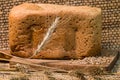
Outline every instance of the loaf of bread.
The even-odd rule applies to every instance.
[[[35,51],[36,50],[39,43],[41,43],[46,33],[53,22],[55,20],[56,16],[59,16],[60,18],[59,22],[56,29],[55,30],[51,36],[51,37],[49,40],[38,54],[33,57],[34,58],[42,58],[55,59],[74,58],[79,58],[88,56],[92,56],[99,55],[101,51],[101,9],[93,7],[83,6],[68,6],[64,5],[44,4],[39,4],[25,3],[20,5],[19,5],[12,8],[9,15],[9,41],[11,52],[11,54],[21,57],[25,57],[26,58],[32,56]]]

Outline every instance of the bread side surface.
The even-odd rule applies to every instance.
[[[36,58],[51,58],[51,59],[68,57],[69,58],[79,58],[85,56],[92,56],[97,55],[100,53],[101,45],[101,11],[99,8],[95,8],[84,6],[80,6],[76,7],[68,6],[57,5],[47,4],[40,4],[24,3],[26,4],[19,5],[13,8],[10,13],[9,16],[9,41],[11,52],[14,55],[22,57],[31,57],[38,45],[38,43],[41,43],[48,29],[51,25],[57,16],[60,16],[61,18],[57,26],[58,26],[55,30],[50,39],[44,47],[43,47],[41,52],[35,56],[33,57]]]

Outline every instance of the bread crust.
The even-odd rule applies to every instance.
[[[27,57],[25,58],[32,56],[32,55],[37,47],[38,43],[42,41],[45,34],[50,26],[54,20],[56,16],[60,16],[62,19],[65,15],[66,16],[64,22],[67,18],[71,17],[69,18],[71,19],[63,24],[59,24],[57,28],[53,34],[49,41],[38,55],[34,56],[34,58],[40,58],[59,59],[63,59],[64,57],[71,58],[78,58],[88,56],[92,56],[99,55],[101,51],[101,9],[93,7],[83,6],[76,6],[78,7],[72,6],[59,5],[47,4],[39,4],[25,3],[20,5],[19,5],[12,8],[9,15],[9,41],[11,52],[14,55],[22,57]],[[59,21],[62,22],[62,21],[63,20]]]

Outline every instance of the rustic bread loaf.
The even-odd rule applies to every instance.
[[[9,41],[11,52],[14,55],[22,57],[28,57],[32,56],[38,45],[43,39],[48,29],[57,16],[58,16],[61,18],[58,25],[56,26],[58,26],[55,30],[47,44],[45,45],[40,53],[33,57],[36,58],[49,58],[53,59],[58,58],[65,58],[63,57],[72,58],[78,58],[88,56],[92,56],[99,55],[101,51],[101,11],[99,8],[83,6],[76,6],[78,7],[72,6],[59,5],[47,4],[39,4],[25,3],[20,5],[19,5],[11,9],[9,16]]]

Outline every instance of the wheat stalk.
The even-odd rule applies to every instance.
[[[48,32],[47,30],[46,34],[41,43],[38,44],[37,48],[33,54],[33,55],[28,58],[32,58],[40,52],[44,46],[49,40],[52,35],[52,34],[57,27],[57,25],[62,25],[62,26],[66,23],[71,19],[72,15],[68,17],[67,15],[63,14],[65,16],[63,18],[59,17],[56,17],[55,20],[50,27],[49,29],[48,27]],[[60,18],[61,18],[61,19],[60,20]]]
[[[55,21],[54,21],[48,30],[45,36],[46,37],[44,37],[42,42],[38,44],[37,48],[32,56],[28,58],[31,58],[38,54],[41,50],[43,47],[47,42],[56,28],[59,21],[60,17],[56,17]]]
[[[44,70],[57,71],[68,72],[66,70],[57,68],[50,67],[39,64],[40,65],[30,62],[32,61],[27,60],[24,58],[22,58],[15,56],[12,55],[4,52],[2,51],[0,51],[0,53],[10,57],[15,59],[10,59],[0,58],[0,60],[9,61],[9,62],[13,62],[25,65],[33,66],[35,68],[33,69],[39,71],[40,70]]]

